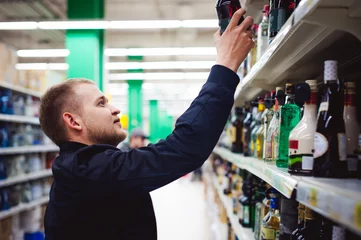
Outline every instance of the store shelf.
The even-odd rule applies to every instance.
[[[0,183],[0,188],[12,185],[19,183],[25,182],[38,179],[44,178],[52,176],[52,171],[51,169],[47,169],[41,171],[28,174],[24,174],[19,176],[9,178],[5,180],[1,180]]]
[[[25,123],[37,125],[40,125],[39,118],[35,117],[22,116],[14,115],[0,114],[0,121],[12,122],[21,123]]]
[[[17,86],[14,85],[9,83],[0,81],[0,87],[6,88],[17,92],[29,95],[40,98],[41,96],[40,92],[35,91],[25,88]]]
[[[273,164],[268,164],[255,158],[249,157],[245,157],[240,154],[235,154],[228,150],[224,148],[216,147],[213,152],[220,156],[225,160],[229,161],[233,163],[238,167],[244,169],[248,171],[272,185],[276,189],[280,192],[286,197],[291,198],[293,192],[296,188],[299,178],[288,174],[287,169],[282,169],[278,168]]]
[[[4,148],[0,148],[0,155],[4,155],[23,154],[31,153],[50,152],[55,152],[59,151],[59,147],[53,144],[49,145],[36,145],[30,146],[14,147]]]
[[[321,52],[326,49],[341,38],[347,33],[350,33],[361,40],[361,5],[359,1],[347,0],[343,1],[333,0],[303,0],[282,28],[265,53],[257,63],[252,68],[242,81],[236,92],[236,104],[241,104],[245,100],[249,100],[253,99],[264,90],[268,91],[274,89],[277,85],[284,84],[286,80],[297,81],[313,78],[322,72],[322,62],[328,58],[340,55],[334,51],[330,55],[330,51]]]
[[[343,225],[347,228],[352,230],[359,235],[361,235],[361,181],[354,179],[317,179],[309,177],[311,178],[304,178],[298,183],[296,199],[320,214],[329,218],[338,223]]]
[[[226,210],[227,214],[228,217],[231,223],[233,229],[235,233],[239,240],[246,240],[253,239],[254,235],[251,228],[243,228],[239,223],[238,216],[233,213],[232,199],[229,197],[225,196],[217,179],[214,175],[212,178],[212,182],[215,187],[220,198]]]
[[[35,207],[40,206],[47,203],[49,201],[49,197],[44,197],[37,200],[35,200],[29,203],[22,203],[17,206],[5,211],[1,211],[0,214],[0,220],[17,214],[24,211],[30,210]]]

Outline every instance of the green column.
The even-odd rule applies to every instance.
[[[158,134],[160,124],[159,123],[159,114],[158,101],[156,100],[150,100],[149,105],[150,103],[150,114],[149,118],[150,126],[150,140],[152,143],[156,143],[159,139]]]
[[[98,87],[103,91],[103,61],[104,39],[104,30],[67,30],[66,35],[66,47],[71,52],[67,58],[67,62],[69,65],[68,78],[87,78],[92,80],[97,83]],[[68,0],[68,9],[67,13],[68,19],[74,20],[89,19],[104,19],[104,0]]]
[[[143,113],[142,102],[143,104],[142,91],[142,85],[143,81],[141,80],[128,80],[128,106],[129,122],[129,126],[128,128],[130,132],[133,128],[139,127],[142,127]]]

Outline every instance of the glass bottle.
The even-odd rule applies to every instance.
[[[285,168],[288,167],[288,157],[289,141],[289,137],[290,133],[300,120],[300,109],[295,103],[295,90],[294,85],[290,84],[286,84],[286,104],[281,107],[280,114],[279,142],[278,149],[278,158],[276,162],[277,167]]]
[[[297,227],[292,233],[291,240],[297,240],[301,233],[301,231],[304,227],[304,222],[305,214],[304,216],[305,206],[303,204],[299,203],[298,210],[298,216]]]
[[[305,103],[303,116],[301,120],[291,132],[289,138],[289,159],[288,163],[289,173],[296,174],[308,175],[312,175],[313,163],[314,136],[316,131],[317,117],[317,80],[309,80],[305,82],[310,86],[310,99]]]
[[[262,224],[261,240],[269,240],[278,239],[279,235],[280,223],[280,218],[278,204],[278,200],[277,198],[273,198],[269,201],[271,202],[270,206],[269,217],[267,221],[263,221]]]
[[[239,211],[240,206],[238,200],[239,198],[242,194],[243,173],[243,170],[237,167],[236,174],[234,174],[234,179],[232,195],[233,211],[234,214],[237,215]]]
[[[358,159],[358,141],[360,129],[359,130],[359,125],[357,121],[356,96],[356,86],[355,82],[346,82],[345,85],[344,113],[343,116],[345,122],[346,138],[347,161],[349,174],[350,177],[357,177]]]
[[[320,177],[339,178],[348,177],[345,125],[342,110],[343,103],[340,97],[340,86],[337,79],[337,61],[325,61],[325,91],[322,97],[322,101],[319,109],[318,116],[317,129],[315,134],[314,149],[314,157],[313,176]]]
[[[235,110],[235,114],[234,118],[232,122],[232,144],[231,151],[235,153],[242,153],[243,151],[242,133],[243,133],[243,120],[244,113],[243,108],[239,107],[236,107]]]
[[[226,174],[227,182],[227,184],[225,186],[224,191],[223,191],[225,195],[230,196],[232,196],[233,180],[232,182],[233,178],[233,164],[231,163],[227,163],[228,167],[228,170]]]
[[[265,108],[265,104],[263,102],[264,108],[265,109],[263,112],[261,116],[261,121],[258,129],[256,133],[256,157],[260,160],[264,159],[263,158],[264,140],[264,128],[266,123],[267,125],[267,116],[269,109]],[[270,98],[270,94],[266,94],[265,97],[265,99],[269,99]]]
[[[251,125],[253,121],[252,121],[253,119],[250,107],[247,103],[245,106],[245,113],[246,111],[245,117],[243,123],[243,128],[242,141],[244,145],[243,148],[243,155],[246,156],[250,156],[251,149],[250,148],[251,132]],[[252,110],[253,112],[257,111],[257,107],[255,106],[254,105]]]
[[[311,208],[305,207],[305,222],[304,226],[300,231],[300,233],[298,239],[299,240],[317,239],[319,238],[320,230],[320,225],[317,220],[316,218],[316,214],[310,209]]]
[[[267,148],[271,148],[267,144],[268,133],[269,127],[273,118],[274,114],[274,109],[275,101],[276,91],[272,91],[270,96],[269,97],[265,99],[265,106],[267,110],[264,121],[263,134],[263,150],[262,159],[266,159],[266,156]],[[271,153],[268,153],[268,158],[271,158]],[[270,151],[270,149],[267,150]],[[270,139],[269,142],[270,144]]]
[[[268,38],[269,18],[269,12],[270,6],[268,5],[264,5],[262,13],[263,13],[262,21],[259,25],[258,29],[257,42],[257,61],[261,60],[260,59],[266,51],[269,44],[268,43],[269,39]]]
[[[280,229],[279,240],[290,240],[292,235],[293,229],[294,231],[297,227],[298,211],[298,203],[297,201],[292,199],[288,199],[287,197],[281,196],[281,203],[280,218],[281,220],[280,225]]]
[[[266,162],[275,160],[278,158],[278,154],[276,154],[276,150],[278,153],[278,134],[276,135],[276,131],[278,131],[279,125],[279,116],[280,118],[279,111],[279,102],[277,98],[275,96],[275,104],[273,108],[274,113],[271,121],[267,130],[266,144],[265,151],[265,157],[264,159]],[[276,90],[276,94],[277,96],[277,92],[281,91],[283,89],[281,87],[277,87]],[[275,136],[276,136],[277,146],[276,145],[275,140]]]
[[[264,99],[260,97],[258,99],[258,112],[255,119],[255,125],[251,133],[251,144],[252,156],[257,157],[257,132],[261,125],[262,115],[265,109],[264,103]]]

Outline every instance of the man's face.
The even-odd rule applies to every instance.
[[[75,91],[79,99],[82,103],[82,108],[80,111],[80,115],[84,126],[83,127],[86,132],[89,141],[96,144],[109,144],[115,146],[125,139],[127,135],[125,131],[123,130],[118,116],[117,115],[121,112],[116,108],[109,104],[103,93],[99,90],[97,86],[92,84],[81,84],[76,87]]]

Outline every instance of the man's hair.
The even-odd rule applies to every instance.
[[[74,90],[77,85],[82,84],[96,84],[90,80],[79,78],[69,79],[66,81],[59,84],[53,86],[48,89],[45,94],[41,97],[40,102],[40,124],[45,134],[58,146],[62,143],[68,141],[68,136],[66,127],[62,116],[64,112],[69,111],[76,111],[78,112],[82,110],[79,100],[76,99],[75,91]]]

